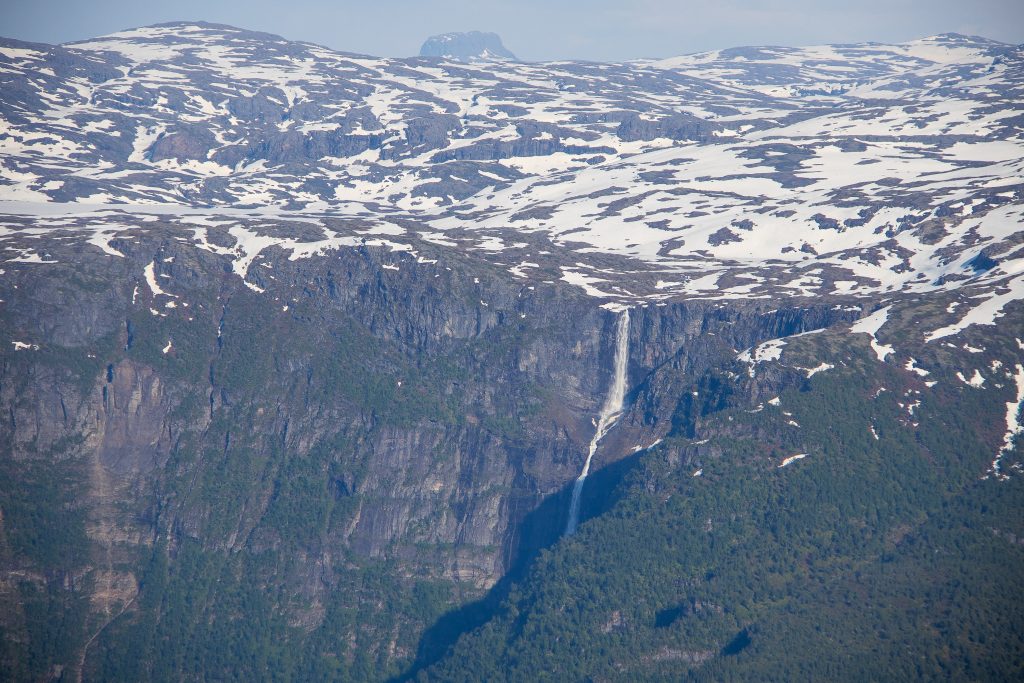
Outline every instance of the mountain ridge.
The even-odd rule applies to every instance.
[[[176,23],[131,30],[61,48],[83,60],[78,71],[21,79],[4,106],[11,118],[40,107],[41,118],[22,132],[10,127],[0,200],[110,205],[145,212],[148,206],[243,207],[279,215],[376,215],[420,224],[416,231],[489,254],[512,272],[526,272],[547,260],[557,277],[612,302],[779,294],[857,296],[950,288],[1011,273],[1011,263],[980,274],[964,266],[980,248],[959,238],[960,230],[982,230],[981,245],[993,252],[1020,203],[1015,176],[1024,161],[1012,102],[1020,95],[1021,49],[948,36],[891,46],[875,44],[805,48],[745,48],[621,65],[492,63],[485,67],[354,56],[223,25]],[[14,69],[41,69],[46,53],[37,49],[7,63]],[[59,172],[39,154],[62,155]],[[508,247],[538,241],[534,250]],[[43,82],[54,94],[37,92]]]

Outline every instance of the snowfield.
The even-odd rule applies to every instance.
[[[363,244],[413,253],[422,241],[476,253],[521,278],[568,282],[613,308],[685,298],[740,299],[785,297],[889,300],[900,294],[960,293],[962,305],[949,325],[930,331],[929,342],[956,335],[975,325],[993,325],[1024,293],[1024,253],[1018,247],[1024,228],[1024,49],[984,39],[945,34],[900,45],[870,44],[798,48],[756,47],[614,64],[564,62],[531,64],[507,60],[382,59],[344,53],[260,33],[207,24],[166,24],[45,49],[0,43],[0,67],[15,87],[0,92],[0,260],[10,263],[48,263],[40,238],[61,235],[119,257],[111,242],[141,226],[171,223],[192,229],[197,245],[233,259],[232,271],[244,280],[264,249],[283,248],[296,259]],[[885,308],[851,330],[868,334],[880,361],[892,350],[877,338]],[[210,226],[227,229],[234,246],[209,241]],[[289,226],[302,224],[317,233],[298,240]]]

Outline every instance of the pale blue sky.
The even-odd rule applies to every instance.
[[[717,0],[696,2],[688,0],[361,0],[160,0],[0,0],[0,36],[54,43],[87,38],[130,27],[175,20],[204,20],[277,33],[291,39],[311,41],[342,50],[385,56],[413,56],[426,36],[449,31],[480,30],[499,32],[508,48],[526,60],[576,59],[615,60],[649,56],[668,56],[716,48],[750,45],[798,45],[861,41],[898,42],[943,32],[967,33],[1014,43],[1024,43],[1024,0]]]

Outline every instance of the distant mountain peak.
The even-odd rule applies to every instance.
[[[480,59],[517,60],[516,56],[504,47],[498,34],[489,32],[471,31],[469,32],[453,32],[433,36],[427,39],[421,47],[419,55],[425,57],[440,57],[463,60]]]
[[[926,42],[967,44],[1000,45],[1006,45],[1008,44],[981,36],[960,34],[955,32],[947,32],[925,37],[913,42]]]

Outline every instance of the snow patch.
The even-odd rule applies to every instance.
[[[155,277],[155,261],[151,261],[144,269],[145,280],[151,291],[154,296],[160,295],[171,296],[175,296],[161,289]]]
[[[985,378],[981,375],[980,371],[976,369],[972,377],[968,380],[959,370],[956,374],[957,378],[961,380],[964,383],[975,388],[981,388],[985,382]]]
[[[904,367],[905,369],[918,375],[922,377],[927,377],[930,373],[929,371],[922,368],[916,367],[916,360],[910,357]]]
[[[892,306],[887,306],[856,322],[851,328],[851,333],[864,333],[870,335],[871,339],[871,346],[880,361],[884,362],[886,357],[894,351],[891,345],[882,344],[878,341],[876,336],[881,327],[887,322],[889,311]]]
[[[996,319],[1004,315],[1003,308],[1010,303],[1024,298],[1024,276],[1019,276],[1004,284],[1007,291],[987,296],[983,302],[973,307],[957,322],[934,331],[926,337],[926,342],[932,341],[957,334],[972,325],[996,325]]]
[[[735,359],[749,364],[748,373],[750,377],[754,377],[756,364],[769,361],[778,361],[781,357],[783,348],[786,344],[786,340],[782,339],[773,339],[760,344],[739,354]]]
[[[1007,430],[1005,434],[1002,447],[993,461],[989,473],[998,480],[1005,480],[1009,477],[1001,471],[1001,463],[1002,457],[1013,449],[1015,439],[1024,429],[1020,421],[1021,412],[1024,407],[1024,365],[1018,364],[1016,368],[1015,381],[1017,391],[1015,400],[1006,403],[1006,418]]]
[[[798,460],[805,458],[809,454],[803,453],[799,453],[788,457],[784,459],[778,467],[779,468],[785,467]]]
[[[817,366],[813,368],[804,368],[807,374],[807,378],[811,377],[819,372],[821,372],[829,370],[834,369],[835,365],[823,362]]]

